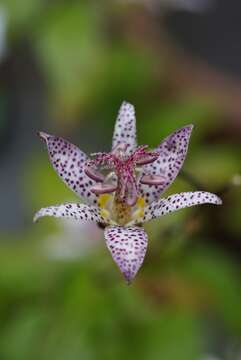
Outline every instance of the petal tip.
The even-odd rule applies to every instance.
[[[212,199],[211,203],[215,205],[222,205],[223,203],[222,199],[217,195],[215,194],[211,194],[213,195],[213,199]]]
[[[191,133],[192,131],[195,127],[195,125],[193,124],[189,124],[184,127],[185,128]]]
[[[121,108],[120,106],[121,109],[125,107],[129,108],[134,111],[135,107],[134,109],[134,105],[129,102],[125,100],[123,100],[121,104]]]
[[[42,140],[47,141],[50,136],[50,135],[44,132],[40,131],[38,132],[37,133],[37,134]]]
[[[123,273],[125,279],[126,285],[130,286],[131,285],[134,278],[128,274]]]
[[[34,216],[33,221],[33,223],[37,223],[39,218],[39,216],[37,212]]]
[[[43,214],[43,212],[44,208],[41,209],[35,214],[33,219],[33,223],[37,223],[39,220],[41,218],[46,215]]]

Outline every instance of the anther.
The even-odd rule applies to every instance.
[[[156,175],[143,175],[141,179],[140,178],[140,183],[148,185],[161,185],[165,183],[166,179],[164,177]]]
[[[117,187],[117,186],[110,184],[105,184],[99,183],[101,184],[97,184],[90,189],[90,191],[97,195],[105,194],[107,193],[111,193],[115,191],[116,191]]]
[[[85,170],[86,175],[97,182],[103,182],[104,180],[104,176],[99,172],[95,169],[87,165],[86,165],[84,170]]]

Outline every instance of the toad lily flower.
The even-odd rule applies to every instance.
[[[101,225],[105,229],[104,234],[107,246],[114,260],[120,269],[128,283],[132,281],[143,262],[147,248],[148,237],[142,226],[145,222],[186,207],[202,204],[221,204],[221,200],[214,194],[201,191],[180,193],[164,198],[159,197],[170,185],[174,181],[182,166],[187,152],[189,139],[193,126],[189,125],[176,131],[162,141],[155,151],[148,151],[146,146],[137,146],[136,137],[136,124],[134,107],[130,103],[123,102],[119,111],[114,130],[112,149],[109,153],[93,153],[91,159],[74,145],[61,138],[41,132],[38,134],[46,142],[50,160],[55,170],[66,185],[84,200],[86,204],[65,204],[43,208],[35,215],[35,221],[44,216],[60,217],[86,221],[93,221]]]

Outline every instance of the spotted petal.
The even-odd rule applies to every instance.
[[[112,150],[115,150],[119,145],[126,144],[127,149],[126,152],[127,154],[134,150],[136,147],[136,124],[135,111],[134,106],[129,103],[125,102],[123,102],[120,108],[117,119],[115,125],[113,136],[112,146]]]
[[[139,227],[128,227],[110,226],[105,229],[105,237],[107,246],[114,260],[120,269],[124,276],[127,282],[130,283],[134,278],[143,262],[147,248],[148,239],[147,235],[143,229]]]
[[[97,196],[89,190],[96,182],[90,179],[85,173],[84,168],[85,163],[87,159],[87,155],[83,152],[77,147],[69,142],[61,138],[41,132],[39,134],[42,139],[46,141],[47,146],[50,160],[54,168],[60,177],[70,189],[74,191],[78,195],[84,199],[90,204],[95,204],[97,201]]]
[[[144,215],[143,218],[137,221],[143,223],[155,218],[165,215],[169,213],[174,212],[180,209],[197,205],[206,204],[213,204],[218,205],[222,204],[222,200],[216,195],[208,192],[200,191],[194,192],[185,192],[177,194],[172,195],[166,198],[163,198],[159,200],[154,202],[146,207],[144,211]]]
[[[91,221],[99,223],[107,223],[108,221],[109,220],[103,218],[102,216],[99,208],[93,206],[89,206],[84,204],[73,204],[69,203],[67,204],[63,204],[40,209],[36,214],[34,218],[34,222],[35,222],[40,218],[45,216],[49,216],[59,218],[57,217],[71,218],[75,220]]]
[[[143,167],[142,175],[154,175],[161,176],[164,180],[162,184],[157,186],[153,185],[140,184],[140,190],[142,195],[145,199],[148,204],[155,200],[159,199],[161,193],[165,191],[171,184],[175,179],[181,169],[187,153],[189,140],[193,127],[192,125],[189,125],[179,129],[163,140],[156,150],[160,154],[156,161]]]

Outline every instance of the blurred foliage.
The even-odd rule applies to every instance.
[[[237,360],[241,342],[241,297],[240,266],[241,252],[240,237],[241,189],[232,185],[233,176],[240,172],[240,140],[237,129],[223,113],[222,105],[202,94],[178,90],[172,80],[172,60],[165,52],[157,18],[153,19],[137,6],[122,5],[117,2],[76,1],[2,0],[0,5],[6,10],[8,22],[8,53],[0,69],[7,78],[1,85],[0,100],[0,132],[16,138],[24,117],[26,141],[35,144],[21,161],[21,171],[16,178],[25,210],[24,214],[14,214],[15,203],[11,204],[12,216],[23,216],[23,228],[1,231],[0,272],[0,360],[100,359],[205,360],[209,354],[219,356],[221,360]],[[49,164],[46,154],[33,133],[40,124],[20,111],[31,103],[33,110],[40,104],[46,107],[46,118],[41,120],[41,127],[70,139],[84,150],[92,152],[109,148],[114,121],[120,102],[125,99],[136,105],[139,142],[155,147],[166,136],[177,128],[189,123],[195,126],[184,168],[204,189],[220,193],[225,203],[219,209],[206,207],[187,209],[146,224],[150,239],[150,245],[144,265],[132,286],[126,286],[104,245],[104,241],[99,243],[96,249],[74,260],[56,261],[46,254],[44,247],[49,235],[57,235],[61,229],[58,221],[47,219],[36,225],[32,225],[32,217],[37,208],[65,201],[75,201],[76,197],[59,180]],[[25,88],[25,82],[13,83],[23,68],[16,66],[20,57],[30,59],[33,66],[25,66],[23,78],[32,80],[33,89],[37,83],[42,91],[33,99],[31,90]],[[196,185],[181,175],[167,193],[196,189]],[[4,154],[18,154],[21,146],[10,143]],[[231,359],[225,356],[233,346],[238,349]],[[12,109],[16,110],[12,120],[6,120]],[[9,166],[18,167],[17,161]]]
[[[47,79],[54,95],[55,108],[59,107],[58,114],[59,116],[64,109],[68,113],[73,108],[79,108],[90,98],[91,94],[95,92],[96,82],[100,81],[101,71],[103,67],[104,63],[105,50],[102,45],[103,43],[101,33],[99,30],[100,24],[100,17],[98,11],[91,11],[91,5],[76,2],[71,4],[64,4],[60,6],[51,7],[46,17],[41,19],[36,30],[36,43],[39,59],[43,64],[46,69]]]

